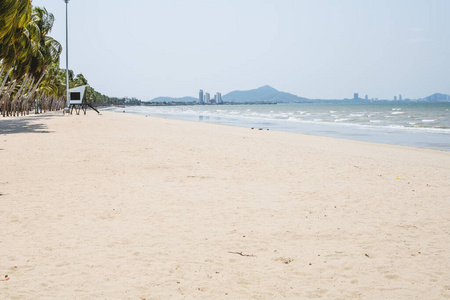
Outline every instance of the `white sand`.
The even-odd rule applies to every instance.
[[[87,116],[42,115],[37,117],[0,119],[0,279],[7,275],[9,280],[0,282],[0,299],[272,299],[286,298],[297,299],[319,298],[332,299],[450,299],[450,152],[367,143],[312,136],[106,112],[101,117],[90,111]]]

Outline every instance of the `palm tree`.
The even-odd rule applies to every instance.
[[[12,67],[16,62],[24,59],[26,55],[29,44],[24,34],[26,25],[27,25],[31,17],[31,0],[25,0],[20,1],[10,0],[2,0],[0,3],[0,62],[1,66],[0,71],[0,78],[3,78],[0,88],[0,109],[2,103],[6,104],[7,98],[9,98],[17,85],[17,81]],[[9,79],[9,83],[5,91],[4,88]],[[3,113],[5,113],[5,105],[3,108]]]
[[[32,20],[30,23],[30,28],[35,28],[40,34],[35,46],[36,50],[32,55],[30,64],[31,68],[30,72],[35,82],[33,87],[28,98],[33,97],[36,90],[46,74],[47,68],[53,64],[59,65],[59,58],[62,51],[62,45],[54,39],[48,35],[53,26],[54,20],[53,14],[46,12],[48,11],[44,8],[37,7],[33,9]],[[36,113],[37,111],[37,105],[36,107]]]
[[[53,64],[59,64],[59,58],[62,48],[60,44],[48,35],[54,23],[54,16],[44,8],[37,7],[32,10],[31,17],[25,27],[20,29],[16,29],[14,37],[9,40],[4,40],[0,43],[7,46],[3,47],[4,53],[2,64],[4,69],[12,66],[8,76],[5,75],[4,82],[9,79],[9,83],[7,88],[0,100],[3,105],[3,116],[10,114],[14,115],[18,114],[33,97],[39,85],[46,74],[47,68]],[[7,36],[9,26],[4,25],[2,33]],[[12,6],[9,7],[20,7],[20,5]],[[18,25],[23,23],[16,22]],[[20,31],[20,35],[16,33]],[[18,16],[15,17],[21,20]]]
[[[19,40],[26,26],[29,22],[31,17],[31,0],[2,0],[0,3],[0,60],[5,68],[4,61],[6,58],[6,66],[11,66],[13,60],[22,58],[20,51],[22,48],[15,49],[15,46],[21,46],[15,43]],[[10,55],[13,51],[16,56],[15,58]]]

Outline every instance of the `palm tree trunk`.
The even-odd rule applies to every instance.
[[[24,80],[22,84],[21,88],[16,95],[16,96],[13,101],[15,112],[14,117],[16,113],[18,117],[22,109],[21,108],[22,96],[23,96],[32,77],[27,75]]]
[[[22,94],[19,99],[19,105],[21,108],[21,114],[24,115],[24,109],[28,101],[27,102],[29,91],[32,89],[35,79],[34,77],[30,76],[31,83],[29,80],[29,82],[26,86],[26,89],[23,90]],[[23,96],[26,95],[28,96]]]
[[[7,102],[9,102],[10,96],[12,92],[17,84],[17,80],[12,80],[8,85],[8,89],[7,87],[6,91],[2,97],[0,103],[3,103],[3,116],[4,118],[7,114],[9,117],[9,111],[7,111],[7,106],[9,106]]]
[[[36,90],[37,89],[45,74],[45,72],[43,72],[41,76],[34,86],[28,97],[28,99],[32,99]],[[35,113],[38,113],[38,103],[36,103],[36,108]]]
[[[28,85],[31,78],[31,75],[27,74],[24,79],[20,88],[13,99],[11,103],[13,111],[13,116],[16,116],[16,112],[18,117],[19,112],[17,110],[18,106],[17,103],[18,101],[21,97],[22,96],[26,86]]]
[[[38,98],[40,103],[41,103],[40,109],[40,113],[44,113],[45,111],[45,95],[43,91],[40,94],[39,98]]]
[[[12,69],[12,68],[7,72],[5,73],[5,77],[0,88],[0,107],[2,103],[1,99],[2,101],[2,92],[8,78],[8,75]],[[6,66],[3,66],[2,69],[3,72],[3,68]],[[0,73],[1,75],[1,71]]]
[[[8,75],[7,77],[8,73],[9,72],[5,73],[5,77],[1,86],[0,91],[0,96],[1,98],[1,94],[4,86],[8,77]],[[3,72],[6,66],[4,65],[2,65],[0,72],[0,77]]]

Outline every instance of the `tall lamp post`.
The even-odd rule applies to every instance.
[[[68,68],[68,4],[69,0],[64,0],[66,4],[66,106],[69,107],[69,85]]]

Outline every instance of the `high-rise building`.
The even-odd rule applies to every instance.
[[[403,95],[399,94],[399,100],[402,101],[402,96]]]
[[[204,104],[204,98],[203,91],[204,90],[200,89],[199,94],[199,102],[200,104]]]
[[[359,94],[358,93],[354,93],[353,101],[354,100],[358,100],[359,98]]]
[[[210,94],[206,92],[205,95],[205,102],[206,104],[210,104],[211,100],[210,98]]]
[[[219,104],[223,104],[222,98],[221,97],[221,93],[217,92],[215,97],[216,99],[216,103]]]
[[[396,101],[397,100],[397,96],[394,96],[394,101]]]

